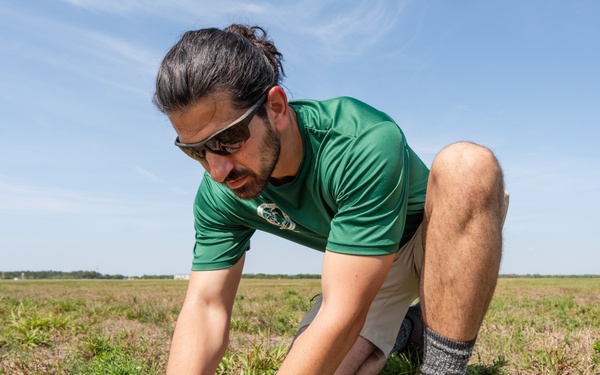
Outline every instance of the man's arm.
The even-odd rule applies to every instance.
[[[223,356],[227,346],[232,308],[243,269],[244,257],[242,257],[238,263],[230,268],[212,271],[192,271],[185,300],[177,322],[171,346],[167,371],[168,375],[203,374],[214,374]]]
[[[278,374],[333,374],[358,337],[359,333],[363,326],[370,306],[385,279],[393,261],[394,255],[376,256],[361,256],[341,254],[327,251],[324,256],[322,275],[322,306],[314,320],[295,342]]]

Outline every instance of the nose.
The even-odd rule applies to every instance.
[[[206,154],[206,159],[208,166],[207,170],[215,182],[224,182],[224,181],[234,167],[233,162],[228,157],[208,152]]]

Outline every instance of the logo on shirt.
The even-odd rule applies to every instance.
[[[257,214],[273,225],[277,225],[281,229],[290,230],[294,230],[296,225],[290,218],[287,214],[282,211],[276,204],[272,203],[264,203],[257,207]]]

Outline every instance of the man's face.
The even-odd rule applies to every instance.
[[[255,172],[248,168],[244,167],[236,168],[234,167],[224,181],[240,199],[252,199],[257,198],[265,187],[277,163],[280,151],[280,143],[279,134],[271,127],[269,123],[260,117],[258,126],[262,126],[265,130],[264,135],[260,141],[257,140],[259,153],[257,171]]]
[[[278,134],[268,121],[258,116],[254,116],[247,126],[251,136],[232,155],[220,155],[209,150],[204,153],[204,158],[197,158],[215,181],[227,185],[240,199],[252,199],[257,197],[265,187],[278,161],[280,150],[280,138]],[[188,144],[204,141],[229,125],[243,114],[247,109],[238,110],[232,107],[226,95],[220,95],[216,94],[199,102],[180,113],[168,115],[179,136],[179,142]]]

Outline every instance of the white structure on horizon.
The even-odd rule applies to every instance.
[[[190,274],[176,274],[178,275],[174,275],[174,279],[177,280],[189,280],[190,276]]]

